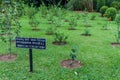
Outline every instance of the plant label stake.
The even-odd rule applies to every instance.
[[[46,49],[46,39],[34,38],[24,38],[16,37],[16,47],[21,48],[29,48],[29,54],[30,68],[30,72],[33,72],[33,63],[32,50],[33,48],[38,49]]]

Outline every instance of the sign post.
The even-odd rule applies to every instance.
[[[32,53],[32,49],[29,49],[29,55],[30,67],[30,72],[33,72],[33,60]]]
[[[24,38],[16,37],[16,47],[21,48],[28,48],[29,50],[29,56],[30,68],[30,72],[33,72],[33,62],[32,51],[33,47],[35,49],[46,49],[46,40],[45,39],[35,38]]]

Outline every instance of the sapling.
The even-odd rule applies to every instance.
[[[26,12],[29,19],[29,23],[32,28],[32,30],[37,30],[38,24],[39,26],[39,21],[37,20],[35,14],[36,16],[36,11],[37,11],[35,7],[31,6],[30,8],[29,5],[26,9]]]
[[[76,55],[77,50],[74,46],[71,50],[70,57],[72,61],[71,62],[69,65],[72,66],[74,62],[73,62],[77,56]]]
[[[79,20],[80,20],[81,15],[79,14],[77,14],[76,19]]]
[[[58,28],[56,27],[61,27],[62,25],[62,21],[58,19],[55,19],[54,24],[55,27]]]
[[[48,10],[44,3],[42,3],[42,4],[39,8],[40,12],[40,16],[44,17],[45,18],[48,13]]]
[[[54,23],[54,19],[53,14],[49,14],[48,13],[47,18],[49,24],[53,24]]]
[[[12,40],[13,36],[18,36],[18,34],[20,31],[21,26],[19,22],[17,17],[18,17],[17,11],[16,8],[16,4],[13,4],[13,2],[8,0],[6,0],[4,3],[4,5],[2,9],[2,11],[0,15],[2,15],[1,18],[2,16],[1,25],[2,23],[1,27],[1,31],[4,35],[5,34],[7,35],[2,37],[1,35],[1,37],[2,41],[10,43],[8,45],[8,51],[11,57],[11,55],[12,51],[11,53],[12,49]],[[15,22],[15,28],[14,32],[12,32],[11,28],[12,26],[12,22]],[[11,33],[13,33],[16,35],[11,35]]]
[[[88,28],[85,29],[85,34],[88,35],[90,34],[90,32]]]
[[[62,32],[58,32],[60,31],[56,32],[55,35],[54,42],[62,43],[66,42],[66,41],[68,38],[69,37]]]
[[[53,32],[56,30],[52,27],[50,27],[46,29],[46,34],[48,35],[52,35],[56,32]]]
[[[32,28],[32,30],[37,30],[39,28],[37,28],[40,22],[36,19],[35,18],[31,18],[29,21],[29,23]]]
[[[71,18],[69,22],[69,26],[70,24],[69,29],[75,29],[75,28],[77,25],[77,21],[73,18]]]
[[[70,56],[72,60],[75,60],[76,57],[75,52],[76,54],[76,49],[74,48],[72,48],[71,51]]]

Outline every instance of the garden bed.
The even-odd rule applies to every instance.
[[[0,61],[12,61],[16,59],[17,57],[17,55],[15,54],[4,54],[0,55]]]
[[[83,36],[91,36],[91,34],[80,34]]]
[[[120,43],[111,43],[112,46],[120,46]]]
[[[68,43],[66,42],[51,42],[55,45],[66,45]]]
[[[61,66],[65,68],[72,68],[70,69],[79,68],[83,66],[83,65],[80,61],[68,59],[69,60],[64,60],[61,62]]]

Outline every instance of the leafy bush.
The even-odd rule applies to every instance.
[[[87,27],[84,32],[84,34],[89,35],[90,33],[90,31]]]
[[[47,18],[49,24],[53,24],[54,22],[53,14],[49,14],[48,13]]]
[[[69,22],[69,24],[71,29],[75,29],[75,28],[77,25],[77,23],[75,19],[73,18],[71,18]]]
[[[61,42],[66,42],[66,39],[68,39],[68,35],[67,37],[64,33],[60,32],[56,32],[55,35],[54,41],[56,42],[63,43]]]
[[[107,9],[105,13],[105,15],[107,18],[111,18],[113,21],[115,19],[117,11],[116,8],[112,7],[111,7]]]
[[[45,17],[46,17],[47,13],[48,15],[48,10],[46,6],[45,5],[41,5],[39,8],[40,12],[40,16]]]
[[[105,13],[108,8],[108,6],[102,6],[100,9],[100,13],[102,14],[102,18],[103,17]]]
[[[29,23],[32,28],[32,29],[37,30],[38,24],[39,26],[39,21],[37,19],[33,18],[29,20]]]
[[[54,33],[54,31],[55,29],[51,27],[50,27],[46,29],[46,34],[49,35],[53,35]]]
[[[57,27],[61,27],[62,25],[61,21],[60,20],[56,20],[55,22],[54,20],[54,26]]]
[[[120,2],[118,1],[113,1],[111,5],[113,7],[117,9],[118,10],[120,10]]]

